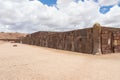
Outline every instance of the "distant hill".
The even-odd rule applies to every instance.
[[[18,33],[12,33],[0,32],[0,39],[17,39],[21,37],[24,37],[28,34]]]

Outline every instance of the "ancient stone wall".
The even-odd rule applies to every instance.
[[[114,28],[102,27],[101,39],[102,43],[101,41],[102,48],[101,46],[102,52],[103,54],[110,53],[115,53],[120,52],[120,29],[118,28]]]
[[[99,24],[95,24],[93,28],[90,28],[77,30],[65,32],[38,32],[30,34],[25,37],[20,39],[21,42],[22,40],[22,43],[26,44],[39,46],[58,49],[64,50],[67,50],[77,52],[79,52],[93,54],[100,54],[113,53],[120,52],[120,29],[118,28],[112,28],[100,26]]]
[[[45,47],[53,48],[57,49],[66,50],[78,52],[87,53],[92,53],[92,28],[90,28],[86,29],[78,30],[66,32],[38,32],[31,34],[28,35],[24,38],[22,38],[22,42],[26,44],[35,45]]]

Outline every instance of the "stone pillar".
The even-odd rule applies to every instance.
[[[74,41],[71,42],[72,46],[72,51],[75,51],[74,42]]]
[[[94,24],[93,29],[93,54],[101,54],[101,27],[99,23],[95,23],[97,24]]]

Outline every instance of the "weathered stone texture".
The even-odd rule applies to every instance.
[[[83,29],[71,31],[65,32],[38,32],[30,34],[25,37],[20,39],[22,42],[23,43],[27,44],[40,46],[45,47],[58,49],[65,50],[73,51],[78,52],[93,54],[102,53],[102,54],[111,53],[120,52],[120,29],[118,28],[113,28],[103,27],[99,25],[94,25],[94,27],[92,28]],[[98,27],[95,27],[96,26]]]
[[[94,23],[93,30],[93,54],[101,54],[101,47],[100,49],[101,45],[100,42],[101,44],[101,28],[100,24],[96,23],[95,25]]]
[[[120,42],[119,44],[120,40],[120,29],[118,28],[111,28],[103,27],[102,30],[101,38],[102,42],[101,41],[102,48],[101,46],[102,50],[103,55],[104,54],[109,53],[113,53],[120,52]]]
[[[73,51],[87,53],[92,53],[92,28],[87,29],[79,30],[78,30],[66,32],[38,32],[31,34],[28,35],[22,39],[22,42],[26,44],[35,45],[39,46],[52,48],[64,50],[68,50]]]

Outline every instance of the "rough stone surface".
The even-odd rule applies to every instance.
[[[118,28],[111,28],[103,27],[102,29],[101,38],[102,42],[101,43],[102,47],[100,48],[102,48],[102,52],[103,54],[110,53],[115,53],[120,52],[120,29]]]
[[[100,42],[101,44],[101,28],[100,24],[96,23],[95,25],[94,23],[93,30],[93,54],[101,54],[101,49],[100,46],[101,48]]]
[[[41,31],[30,34],[25,37],[20,39],[21,42],[22,40],[22,43],[31,45],[35,45],[45,47],[53,48],[57,49],[66,50],[77,52],[87,53],[92,54],[103,53],[101,54],[112,53],[120,52],[120,29],[118,28],[114,28],[104,27],[97,24],[94,25],[94,26],[93,28],[90,28],[77,30],[65,32],[41,32]],[[96,26],[98,26],[99,27],[95,27]]]
[[[38,32],[31,34],[28,35],[24,38],[22,38],[22,42],[26,44],[35,45],[45,47],[53,48],[57,49],[66,50],[78,52],[88,53],[92,53],[92,28],[87,28],[89,29],[78,30],[66,32]]]

